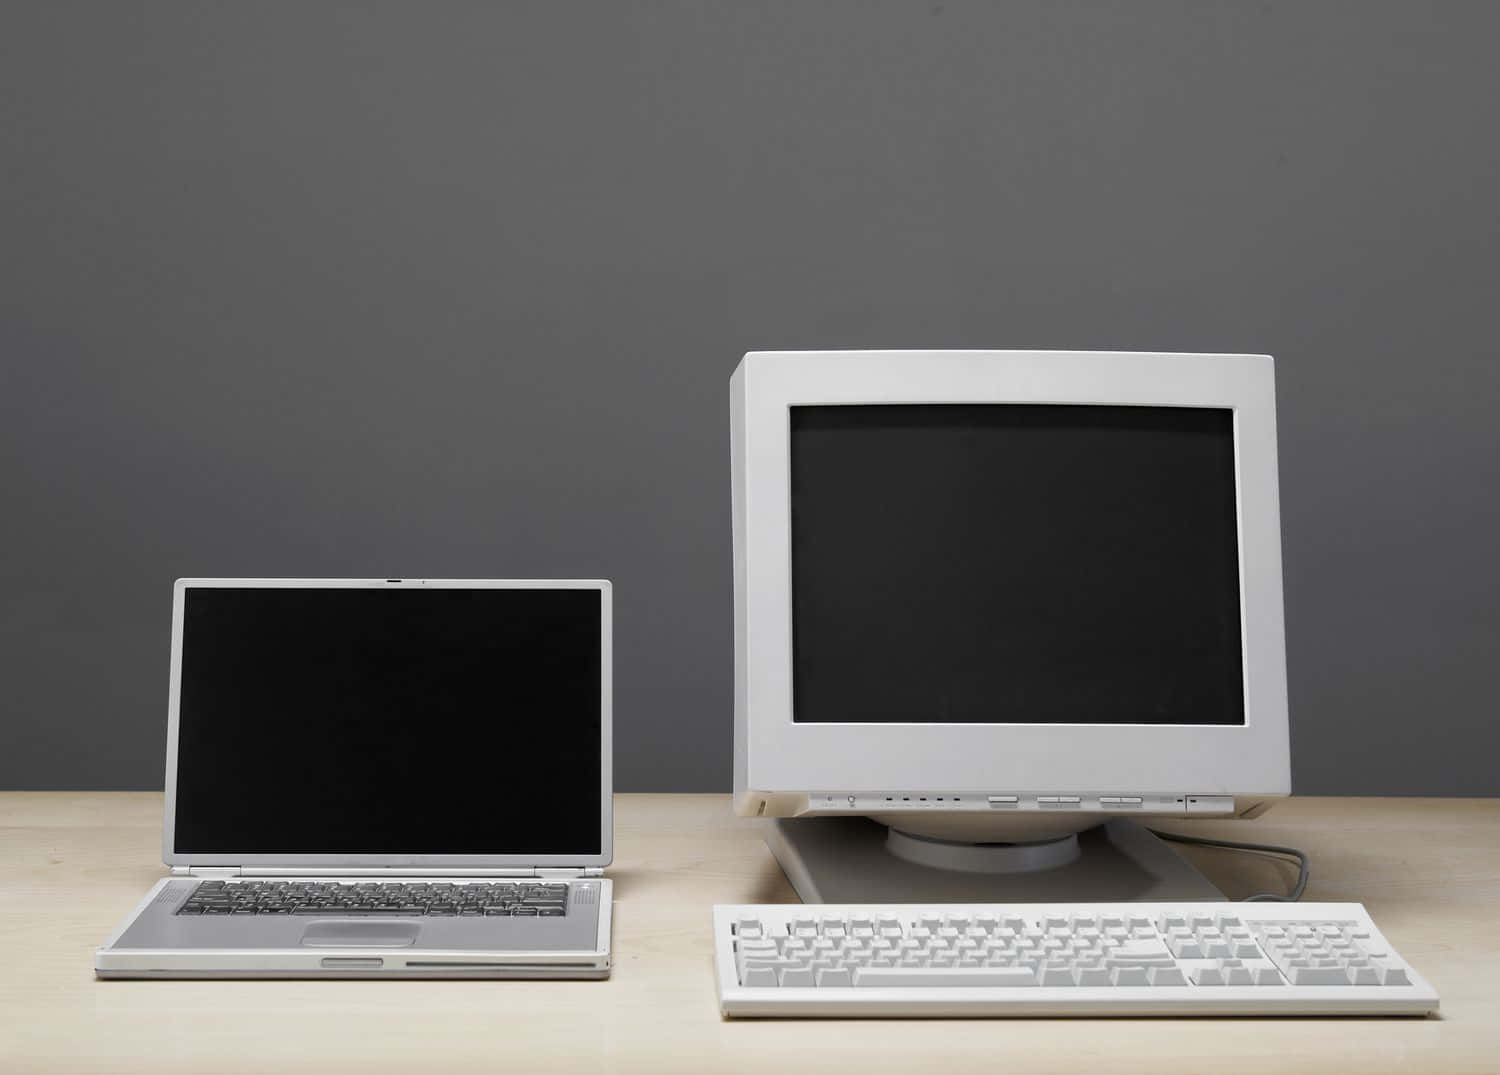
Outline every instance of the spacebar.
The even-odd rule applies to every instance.
[[[1028,968],[931,968],[857,967],[852,974],[854,987],[954,986],[990,987],[995,986],[1036,986],[1036,974]]]

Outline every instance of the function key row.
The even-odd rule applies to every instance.
[[[800,915],[788,920],[784,927],[767,927],[757,918],[742,918],[732,925],[736,935],[751,938],[767,935],[767,930],[776,929],[780,935],[799,936],[903,936],[912,930],[974,932],[991,933],[1005,929],[1020,934],[1031,932],[1068,932],[1091,930],[1104,934],[1154,936],[1157,931],[1152,918],[1142,915],[1106,915],[1090,916],[1050,915],[1030,918],[1014,915],[981,914],[974,915],[954,914],[929,914],[910,919],[878,914],[839,916]]]

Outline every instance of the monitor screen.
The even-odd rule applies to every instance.
[[[793,405],[790,416],[793,720],[800,723],[1237,725],[1245,723],[1233,411],[1219,408],[1031,404]]]
[[[175,850],[185,854],[598,855],[601,851],[601,594],[597,589],[411,588],[187,588],[184,594],[175,814]]]

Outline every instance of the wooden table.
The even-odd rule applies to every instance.
[[[751,822],[731,817],[726,795],[620,795],[617,800],[615,966],[605,982],[382,982],[378,981],[98,982],[92,976],[92,952],[160,875],[161,795],[145,793],[0,793],[0,1071],[520,1071],[836,1073],[1088,1072],[1498,1072],[1500,1056],[1500,800],[1294,799],[1252,823],[1197,823],[1188,831],[1297,845],[1313,855],[1309,899],[1362,900],[1393,943],[1439,989],[1443,1015],[1425,1020],[1264,1020],[722,1021],[717,1010],[710,954],[710,906],[716,902],[788,902],[794,897]],[[1286,869],[1255,857],[1193,848],[1187,852],[1231,895],[1286,883]]]

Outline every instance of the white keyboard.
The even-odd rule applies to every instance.
[[[1350,903],[1180,903],[917,905],[719,905],[714,908],[715,961],[722,1013],[729,1016],[822,1017],[853,1016],[1419,1015],[1438,1010],[1438,994],[1386,942],[1361,904]]]

